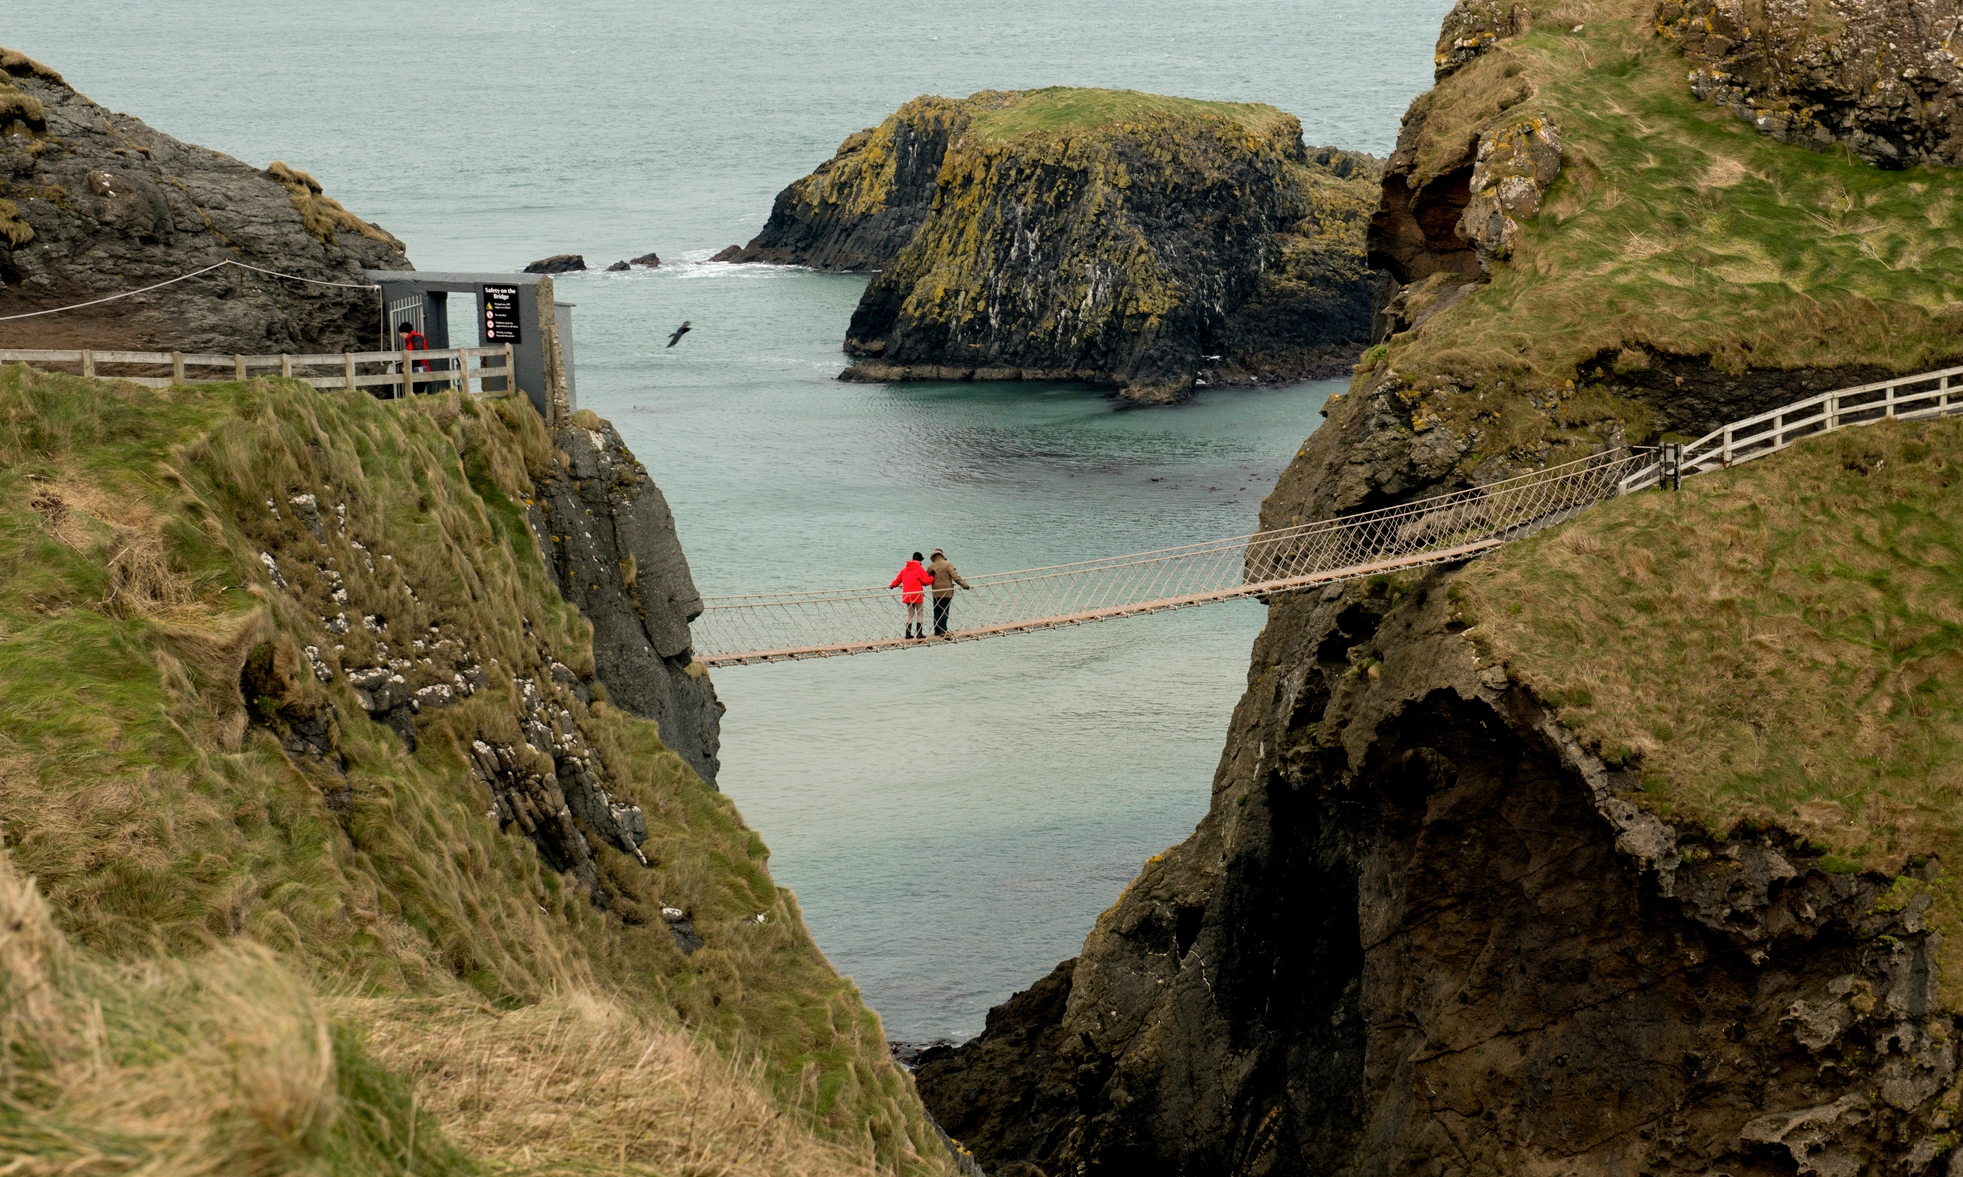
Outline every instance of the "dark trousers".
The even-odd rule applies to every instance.
[[[948,633],[949,619],[952,597],[936,597],[933,604],[934,626],[934,632],[937,637]]]

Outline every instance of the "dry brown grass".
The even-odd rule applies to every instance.
[[[275,161],[267,169],[268,173],[283,183],[289,190],[291,201],[302,217],[308,232],[323,241],[331,243],[335,231],[348,231],[391,246],[399,251],[404,249],[403,243],[374,223],[361,219],[333,198],[325,196],[322,185],[308,173],[293,168],[281,161]]]
[[[412,1143],[417,1113],[401,1084],[374,1086],[376,1074],[351,1036],[337,1033],[309,987],[261,947],[225,948],[187,961],[152,960],[141,965],[114,966],[69,946],[33,885],[0,853],[0,1161],[5,1174],[77,1177],[141,1174],[145,1177],[264,1176],[302,1171],[348,1173],[415,1172],[417,1153]],[[432,1176],[460,1172],[460,1157],[425,1126],[421,1171]]]
[[[492,1163],[539,1176],[604,1172],[683,1174],[706,1177],[867,1177],[875,1171],[870,1155],[812,1137],[759,1093],[766,1086],[760,1065],[737,1069],[685,1032],[646,1021],[619,1002],[584,990],[504,1013],[467,999],[437,1002],[352,999],[335,1003],[336,1012],[369,1028],[371,1052],[379,1061],[414,1078],[419,1096],[451,1138]]]

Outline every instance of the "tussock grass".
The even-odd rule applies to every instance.
[[[969,100],[976,108],[971,116],[970,131],[983,142],[1001,144],[1038,134],[1060,136],[1118,126],[1206,117],[1226,120],[1263,139],[1278,131],[1290,117],[1271,105],[1198,100],[1150,94],[1136,91],[1062,87],[1050,87],[1041,90],[977,94]]]
[[[324,194],[323,186],[309,173],[293,168],[281,161],[276,161],[266,170],[288,189],[291,202],[301,215],[308,233],[331,245],[335,231],[349,231],[390,246],[399,252],[404,249],[403,243],[374,223],[363,220],[347,209],[337,200]]]
[[[486,1017],[598,992],[637,1026],[692,1038],[701,1057],[742,1060],[726,1077],[784,1116],[783,1130],[893,1172],[943,1172],[945,1162],[906,1077],[887,1057],[879,1022],[809,940],[793,897],[770,880],[764,842],[642,722],[597,702],[575,715],[617,801],[643,808],[650,868],[591,835],[609,911],[546,866],[522,834],[500,831],[464,761],[472,738],[519,744],[516,679],[545,680],[551,660],[591,672],[591,627],[553,591],[524,518],[532,478],[560,461],[537,416],[522,404],[430,397],[389,404],[277,380],[159,390],[0,368],[0,834],[19,868],[36,876],[59,928],[84,952],[135,967],[263,946],[305,982],[344,1001],[448,1001]],[[460,703],[423,716],[416,752],[367,716],[344,679],[316,682],[300,648],[337,649],[344,668],[380,660],[355,608],[346,635],[324,629],[335,608],[321,566],[338,569],[356,602],[384,614],[398,648],[434,624],[484,662],[488,685]],[[341,764],[286,753],[267,723],[332,704]],[[707,946],[684,958],[659,915],[664,904],[688,909]],[[388,1048],[422,1066],[441,1049],[412,1041],[415,1018],[402,1016]],[[251,701],[241,695],[241,671],[254,651],[277,688]],[[288,500],[316,494],[325,536],[312,536]],[[735,1134],[728,1155],[784,1156]],[[288,585],[277,588],[260,555],[272,556]],[[577,1133],[550,1155],[575,1157]]]
[[[876,1172],[871,1155],[812,1138],[759,1093],[766,1088],[761,1063],[735,1069],[689,1033],[639,1017],[616,1000],[580,991],[513,1011],[498,1011],[467,1001],[347,1001],[334,1005],[349,1021],[369,1027],[369,1048],[377,1060],[414,1078],[416,1089],[450,1136],[475,1155],[534,1175],[632,1172],[738,1177],[756,1174],[864,1177]]]
[[[174,1177],[312,1172],[331,1174],[465,1174],[478,1169],[442,1137],[435,1118],[420,1109],[408,1084],[370,1062],[354,1029],[332,1021],[308,985],[259,946],[222,947],[191,960],[154,960],[117,966],[72,947],[57,929],[35,887],[0,855],[0,1149],[8,1174],[104,1175],[130,1173]]]
[[[1621,498],[1475,564],[1456,579],[1453,591],[1476,640],[1608,761],[1638,769],[1646,803],[1674,822],[1702,823],[1719,836],[1745,822],[1776,823],[1854,866],[1895,873],[1910,854],[1953,851],[1963,833],[1963,420],[1865,426],[1804,442],[1782,455],[1686,480],[1683,489]]]
[[[1689,93],[1682,56],[1655,32],[1647,0],[1532,0],[1523,5],[1530,31],[1503,41],[1418,101],[1427,118],[1416,146],[1421,180],[1449,171],[1483,128],[1530,115],[1551,118],[1561,130],[1564,165],[1539,217],[1524,223],[1514,257],[1493,267],[1491,284],[1390,344],[1384,364],[1420,386],[1442,379],[1488,391],[1488,404],[1500,386],[1558,391],[1569,381],[1616,383],[1612,374],[1577,369],[1601,353],[1627,349],[1710,358],[1719,369],[1873,366],[1904,372],[1932,366],[1963,353],[1963,171],[1926,167],[1891,173],[1869,167],[1840,150],[1818,153],[1779,143]]]

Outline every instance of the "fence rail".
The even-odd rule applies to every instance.
[[[1847,427],[1884,421],[1928,419],[1963,412],[1963,367],[1953,367],[1818,394],[1724,426],[1682,446],[1681,456],[1674,459],[1678,476],[1726,468],[1773,454],[1806,438]],[[1668,455],[1653,465],[1633,472],[1621,489],[1626,492],[1658,487],[1670,473]]]
[[[80,375],[114,377],[153,387],[249,379],[255,372],[275,371],[282,376],[301,380],[319,389],[391,389],[396,397],[455,388],[483,399],[513,395],[513,348],[507,344],[499,346],[404,351],[309,354],[224,355],[199,353],[90,350],[0,349],[0,363],[29,363],[39,365],[73,365]],[[222,369],[225,374],[192,376],[192,370]],[[107,372],[104,367],[144,369],[139,372]]]

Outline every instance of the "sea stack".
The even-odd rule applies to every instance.
[[[1346,372],[1367,341],[1378,282],[1365,264],[1364,232],[1376,194],[1378,162],[1363,154],[1304,147],[1297,119],[1267,105],[1206,102],[1132,92],[1057,88],[914,100],[880,126],[849,137],[832,160],[783,191],[762,234],[721,258],[879,271],[854,313],[843,347],[859,361],[841,377],[854,380],[1081,380],[1109,386],[1136,403],[1169,403],[1205,386],[1283,381]]]

